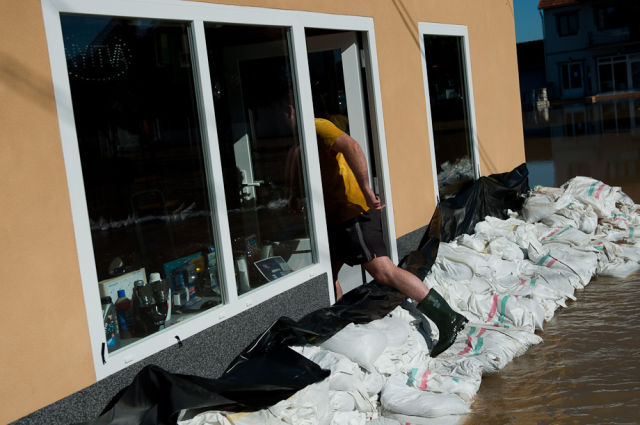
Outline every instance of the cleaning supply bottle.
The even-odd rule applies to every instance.
[[[133,328],[133,323],[132,304],[130,299],[126,297],[125,290],[121,289],[117,291],[118,297],[115,304],[115,308],[118,320],[121,340],[131,338],[136,334]]]
[[[119,348],[120,339],[117,316],[115,307],[110,296],[106,296],[101,298],[104,327],[105,331],[106,345],[109,352]]]

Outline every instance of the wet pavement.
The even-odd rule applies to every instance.
[[[499,373],[483,377],[481,386],[464,425],[485,424],[640,424],[640,345],[637,328],[640,321],[640,276],[636,275],[628,279],[596,278],[583,290],[576,292],[577,301],[567,303],[567,309],[559,309],[554,317],[539,334],[544,340],[541,344],[532,347],[522,356],[517,358]]]
[[[637,329],[640,324],[640,274],[627,279],[595,277],[585,289],[576,292],[577,301],[568,302],[568,309],[559,308],[540,334],[544,341],[530,349],[497,374],[484,376],[470,415],[461,423],[465,425],[490,424],[640,424],[640,340]],[[523,117],[525,128],[525,146],[531,185],[559,186],[575,175],[594,177],[610,185],[619,186],[638,203],[640,199],[640,99],[627,99],[616,102],[570,105],[525,113]]]

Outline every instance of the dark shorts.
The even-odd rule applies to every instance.
[[[368,262],[372,260],[376,257],[388,256],[388,251],[384,241],[380,211],[368,211],[355,218],[339,224],[329,227],[328,231],[331,259],[332,263],[341,262],[351,266]]]

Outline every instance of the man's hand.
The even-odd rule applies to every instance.
[[[380,197],[374,193],[370,187],[363,189],[362,191],[365,197],[367,204],[372,210],[376,211],[380,211],[387,205],[381,203]]]

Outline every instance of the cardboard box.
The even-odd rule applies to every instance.
[[[98,283],[101,297],[110,296],[114,305],[118,297],[117,293],[119,289],[124,289],[127,297],[131,299],[133,291],[134,283],[137,280],[143,280],[146,284],[147,280],[144,266],[143,268],[125,274],[120,276],[104,280]]]

